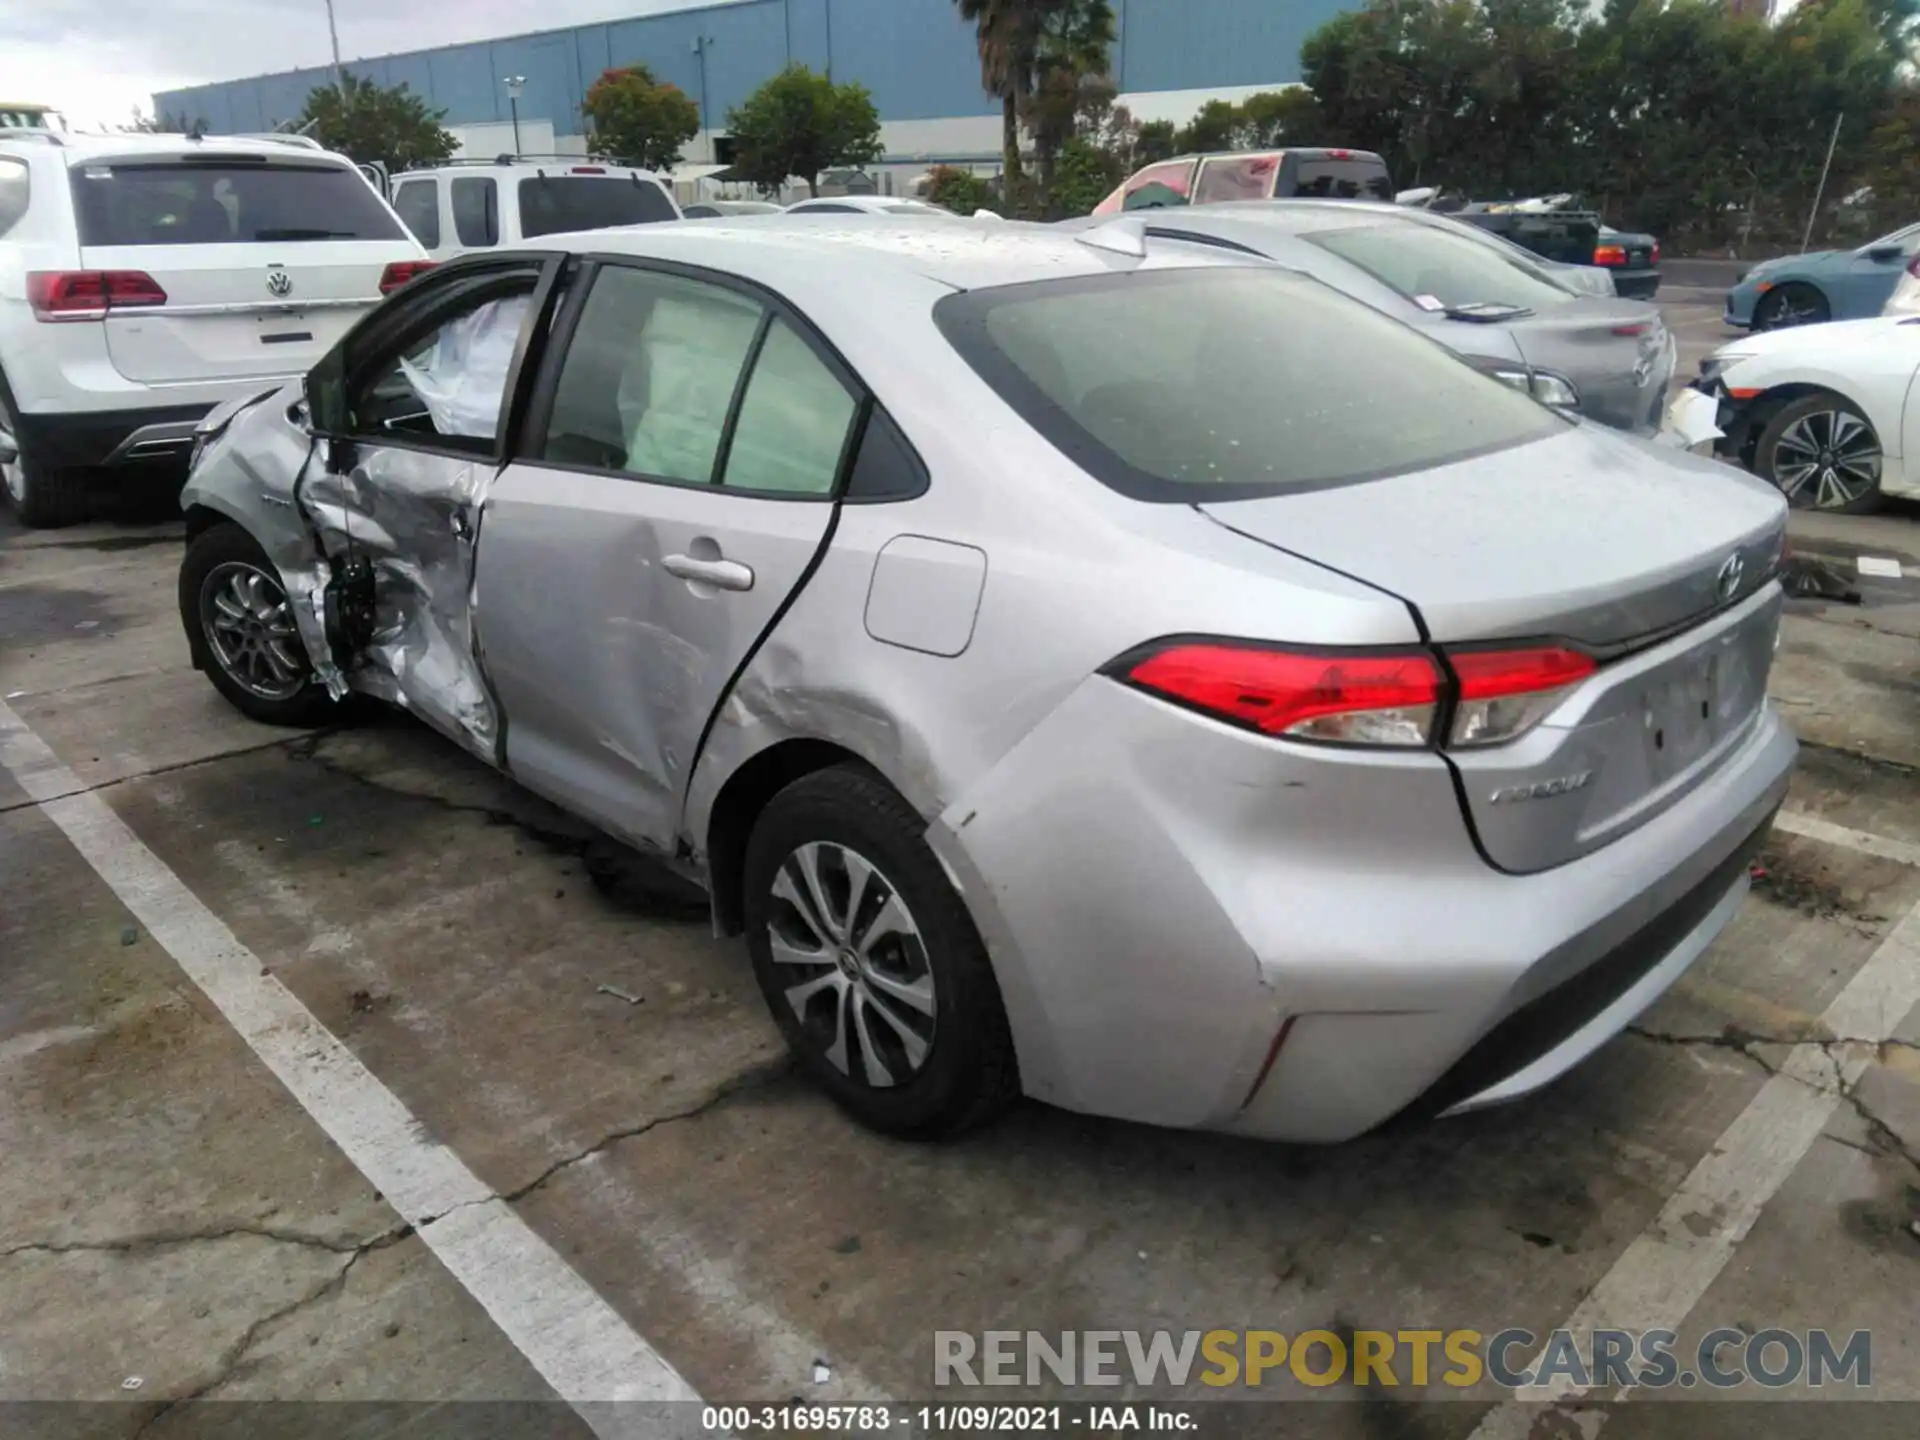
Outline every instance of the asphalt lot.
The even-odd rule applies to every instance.
[[[4,1434],[195,1436],[245,1413],[177,1401],[423,1401],[386,1410],[279,1410],[232,1433],[393,1435],[617,1432],[607,1414],[538,1402],[695,1393],[711,1402],[931,1400],[936,1330],[1499,1329],[1580,1324],[1872,1332],[1872,1398],[1920,1400],[1915,1264],[1920,1261],[1920,950],[1920,510],[1863,519],[1795,518],[1797,551],[1898,558],[1903,580],[1862,579],[1860,605],[1793,603],[1772,688],[1806,746],[1802,771],[1743,913],[1695,970],[1631,1030],[1554,1088],[1519,1105],[1326,1150],[1264,1145],[1095,1120],[1029,1105],[995,1128],[944,1148],[901,1146],[861,1132],[787,1073],[742,951],[607,844],[399,715],[305,736],[252,726],[190,669],[174,606],[179,525],[137,514],[60,533],[25,533],[0,515],[0,1402],[62,1402],[0,1419]],[[1538,1420],[1481,1386],[1333,1395],[1314,1432],[1358,1437],[1522,1433]],[[1687,374],[1720,335],[1716,292],[1674,291],[1667,304]],[[1608,1433],[1706,1433],[1648,1400]],[[1237,1391],[1249,1405],[1307,1390]]]

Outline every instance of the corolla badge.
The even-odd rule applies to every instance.
[[[1744,575],[1744,562],[1737,552],[1727,557],[1720,567],[1716,580],[1718,597],[1723,602],[1732,599],[1739,591]]]
[[[1591,782],[1595,772],[1591,769],[1535,783],[1500,788],[1491,794],[1490,803],[1498,805],[1559,796],[1584,788]]]
[[[291,276],[283,269],[275,267],[269,270],[266,280],[266,287],[271,296],[284,297],[290,294],[293,287]]]

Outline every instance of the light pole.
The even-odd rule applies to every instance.
[[[333,0],[325,0],[330,38],[333,74],[336,90],[340,92],[344,103],[345,92]]]
[[[504,81],[508,95],[512,120],[515,156],[521,153],[521,142],[517,106],[518,99],[523,95],[526,77],[522,76],[509,76]]]
[[[699,68],[700,98],[700,121],[706,136],[707,160],[713,164],[715,154],[714,145],[714,130],[708,104],[707,79],[707,47],[713,43],[713,37],[701,35],[695,38],[690,45],[697,57]]]

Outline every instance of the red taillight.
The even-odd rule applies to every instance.
[[[1429,744],[1445,680],[1432,658],[1421,651],[1315,653],[1208,643],[1176,643],[1128,666],[1124,677],[1136,685],[1216,717],[1275,736],[1340,743],[1416,747]]]
[[[576,166],[571,168],[571,173],[582,174],[604,175],[608,172],[604,166]]]
[[[1649,325],[1645,323],[1638,323],[1615,326],[1611,328],[1612,335],[1631,338],[1641,336],[1647,332]]]
[[[1598,670],[1597,662],[1587,654],[1557,645],[1509,650],[1460,651],[1447,656],[1459,684],[1458,698],[1448,739],[1449,745],[1462,747],[1500,744],[1529,730],[1558,703],[1560,692]]]
[[[1602,245],[1595,248],[1593,258],[1593,264],[1603,266],[1621,266],[1627,263],[1627,252],[1624,247],[1616,245]]]
[[[1343,160],[1351,158],[1352,151],[1342,149],[1331,149],[1327,151],[1328,158]]]
[[[1659,263],[1661,251],[1657,241],[1652,244],[1650,255],[1650,264],[1655,266]]]
[[[169,296],[147,273],[136,271],[96,271],[62,272],[34,271],[27,275],[27,296],[36,320],[43,322],[75,322],[103,320],[111,310],[166,305]]]
[[[381,295],[388,295],[435,267],[436,262],[429,260],[393,261],[385,267],[379,283]]]
[[[1221,642],[1173,642],[1140,658],[1126,657],[1109,671],[1135,686],[1227,722],[1288,739],[1376,747],[1417,748],[1433,745],[1442,711],[1451,712],[1445,744],[1476,748],[1515,739],[1551,711],[1566,690],[1599,668],[1591,655],[1559,645],[1448,652],[1449,676],[1426,651],[1360,650],[1343,653],[1281,649]]]

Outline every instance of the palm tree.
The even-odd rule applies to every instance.
[[[1033,87],[1036,59],[1044,23],[1061,5],[1063,0],[954,0],[963,19],[975,24],[984,90],[1001,99],[1003,124],[1003,206],[1016,214],[1023,185],[1019,138],[1020,121]]]
[[[1100,97],[1110,106],[1114,87],[1106,74],[1115,34],[1115,20],[1110,0],[1053,0],[1036,40],[1032,77],[1021,117],[1032,136],[1040,170],[1040,200],[1051,206],[1055,164],[1064,145],[1081,129],[1085,112]]]

